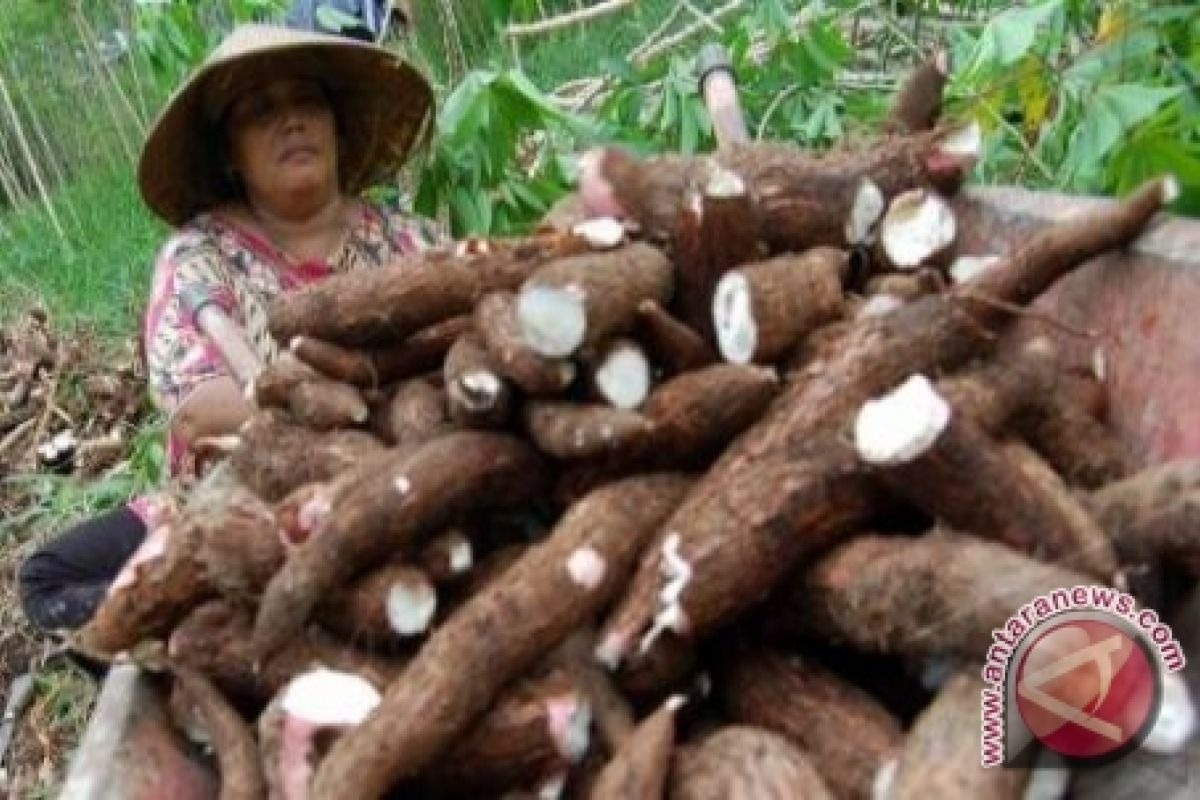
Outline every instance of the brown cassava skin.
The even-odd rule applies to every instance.
[[[304,382],[321,378],[320,373],[301,360],[294,353],[284,351],[277,359],[263,367],[253,380],[248,390],[257,405],[261,408],[287,408],[292,389]]]
[[[242,481],[265,500],[276,502],[301,485],[329,480],[356,463],[383,453],[386,447],[376,438],[362,431],[335,431],[319,433],[287,421],[277,414],[261,413],[254,415],[239,431],[240,443],[231,456],[232,466]]]
[[[804,379],[810,372],[815,375],[823,374],[825,363],[834,357],[843,338],[854,322],[847,318],[843,318],[820,327],[805,336],[783,361],[783,371],[789,380]]]
[[[522,287],[522,293],[535,286],[576,287],[584,297],[585,327],[581,346],[597,345],[615,336],[629,331],[636,325],[638,305],[647,298],[664,305],[670,300],[674,289],[674,267],[662,251],[645,243],[635,243],[613,250],[570,257],[551,262],[537,270]]]
[[[983,800],[1015,800],[1022,797],[1029,774],[1028,770],[1017,768],[983,768],[980,763],[980,696],[985,684],[975,673],[959,673],[949,678],[933,702],[917,719],[907,736],[904,750],[888,796],[890,800],[925,800],[929,798],[956,797]]]
[[[628,701],[614,684],[610,675],[596,663],[594,657],[595,631],[588,626],[578,630],[564,641],[560,647],[551,657],[551,663],[559,666],[570,675],[589,704],[594,725],[609,752],[615,751],[633,732],[635,727],[633,711]]]
[[[1117,572],[1115,554],[1097,526],[1084,514],[1067,490],[1022,469],[1015,457],[970,417],[954,413],[943,431],[927,450],[904,463],[876,466],[874,471],[894,493],[952,527],[997,540],[1042,559],[1058,562],[1106,581]]]
[[[1038,338],[1025,343],[1022,347],[1004,351],[978,365],[937,382],[937,391],[948,401],[955,412],[972,420],[984,430],[993,434],[1001,431],[1014,415],[1018,415],[1053,392],[1058,382],[1060,365],[1057,351],[1049,340]]]
[[[832,800],[832,795],[806,756],[783,737],[761,728],[734,725],[721,728],[696,744],[678,749],[671,768],[666,797],[670,800],[799,800]]]
[[[670,375],[676,375],[716,363],[720,359],[714,349],[693,329],[671,315],[657,302],[646,300],[638,306],[638,324],[636,330],[640,338],[646,345],[654,361],[662,366]]]
[[[211,582],[198,557],[203,541],[204,518],[186,516],[170,523],[164,554],[137,566],[133,584],[109,592],[87,624],[77,632],[77,645],[82,652],[98,657],[113,656],[132,647],[144,639],[165,634],[196,605],[212,593]]]
[[[353,385],[326,380],[313,380],[303,382],[293,387],[288,395],[288,409],[300,424],[319,431],[328,431],[360,425],[368,420],[369,409],[358,390]]]
[[[875,772],[902,749],[905,737],[900,722],[875,698],[813,662],[772,650],[758,649],[739,654],[716,682],[723,707],[733,722],[765,728],[784,736],[807,755],[834,795],[847,800],[870,800]]]
[[[197,607],[175,628],[169,641],[169,654],[173,661],[200,671],[209,676],[226,694],[256,702],[266,702],[283,688],[292,678],[316,665],[359,674],[381,690],[402,671],[403,661],[372,654],[340,643],[319,629],[311,627],[290,640],[286,646],[256,669],[250,649],[252,618],[250,612],[221,600],[212,600]]]
[[[426,575],[436,584],[453,583],[464,579],[474,567],[476,555],[471,535],[467,529],[460,527],[452,527],[431,538],[418,554],[417,562]],[[470,555],[470,563],[463,568],[457,569],[454,563],[454,550],[461,545],[466,546]]]
[[[259,800],[266,795],[266,784],[261,768],[257,743],[253,733],[238,711],[234,709],[205,675],[188,667],[176,665],[172,669],[175,680],[190,702],[208,733],[209,739],[216,754],[221,780],[220,800]]]
[[[641,412],[655,425],[655,439],[664,454],[682,464],[713,455],[760,418],[780,389],[779,377],[773,369],[750,366],[725,364],[711,366],[681,375],[657,387],[651,394]]]
[[[1086,576],[1058,565],[1039,562],[1008,547],[969,536],[938,533],[917,537],[862,535],[844,543],[801,572],[780,592],[776,610],[778,622],[790,631],[809,633],[867,651],[918,657],[953,654],[970,659],[982,659],[991,645],[993,630],[1000,628],[1024,605],[1059,588],[1088,584]]]
[[[1064,529],[1069,532],[1066,544],[1068,554],[1060,559],[1063,564],[1085,571],[1088,564],[1093,566],[1093,574],[1107,576],[1115,573],[1118,559],[1110,539],[1079,498],[1071,492],[1054,469],[1022,440],[1007,440],[1003,445],[1004,454],[1016,466],[1029,482],[1036,485],[1064,522]],[[1100,569],[1108,569],[1111,564],[1113,572],[1094,572]]]
[[[883,127],[885,133],[906,134],[931,129],[937,122],[941,112],[942,94],[949,75],[942,69],[946,56],[944,52],[933,54],[914,69],[904,81],[894,98]]]
[[[346,488],[332,499],[332,509],[326,525],[288,559],[264,592],[255,624],[253,649],[259,657],[269,656],[303,626],[322,596],[367,566],[481,506],[521,503],[540,490],[541,460],[527,445],[510,436],[473,432],[446,434],[422,446],[414,453],[396,453],[394,458],[368,464]]]
[[[375,348],[368,351],[381,384],[407,379],[439,368],[447,352],[459,335],[473,326],[472,317],[467,313],[432,325],[413,334],[400,343],[385,347]]]
[[[640,723],[626,742],[615,754],[599,775],[588,796],[590,800],[657,800],[662,797],[675,739],[675,712],[669,705],[664,705]]]
[[[435,632],[413,660],[403,678],[390,686],[379,708],[336,743],[320,767],[312,787],[313,800],[341,797],[351,785],[359,798],[379,797],[391,786],[427,767],[486,709],[506,682],[521,673],[615,596],[626,579],[640,549],[687,490],[689,479],[675,475],[656,475],[623,481],[595,492],[569,509],[547,539],[531,547],[518,561],[466,603]],[[593,548],[606,565],[600,582],[590,588],[574,582],[564,565],[581,546]],[[503,631],[501,635],[480,635],[488,631]]]
[[[622,663],[615,676],[616,681],[623,692],[640,700],[657,699],[673,692],[684,692],[704,678],[696,673],[702,666],[696,649],[692,644],[668,633],[644,654],[638,654]]]
[[[198,553],[198,559],[211,583],[223,596],[240,603],[249,603],[256,599],[265,585],[282,564],[285,557],[279,522],[273,509],[250,491],[238,487],[231,490],[227,508],[221,518],[202,526],[202,543]]]
[[[713,290],[723,274],[740,265],[760,259],[765,253],[760,243],[754,207],[747,188],[740,178],[713,165],[702,184],[689,191],[682,204],[673,239],[673,258],[677,272],[677,303],[680,319],[698,333],[708,343],[715,343],[711,314]]]
[[[482,299],[476,307],[474,321],[485,347],[494,360],[497,370],[527,393],[535,396],[558,394],[569,386],[575,377],[574,365],[564,360],[547,358],[535,352],[525,343],[515,316],[515,295],[506,292],[489,294]]]
[[[841,277],[847,263],[846,252],[821,246],[810,250],[801,255],[785,255],[746,266],[738,270],[747,282],[751,297],[751,314],[756,328],[756,339],[751,361],[760,364],[773,363],[792,349],[805,334],[838,317],[842,310],[843,299]]]
[[[674,230],[685,195],[685,186],[700,184],[707,173],[709,158],[747,180],[757,213],[759,233],[775,252],[802,252],[816,245],[845,247],[845,224],[863,178],[876,182],[885,199],[916,186],[930,186],[948,195],[955,193],[970,163],[943,153],[936,146],[947,131],[931,131],[905,137],[890,137],[861,150],[816,155],[798,146],[779,142],[761,142],[733,146],[711,156],[662,155],[640,160],[618,148],[606,148],[598,158],[599,173],[611,187],[618,204],[649,236],[668,238]]]
[[[289,342],[296,335],[306,335],[345,345],[396,342],[453,317],[470,313],[479,299],[489,291],[513,291],[543,262],[587,250],[586,243],[570,235],[553,234],[543,237],[491,242],[471,249],[477,250],[460,256],[439,250],[403,257],[384,269],[340,275],[280,296],[269,307],[269,330],[278,341]]]
[[[299,336],[289,343],[289,349],[297,358],[329,379],[365,388],[376,387],[381,384],[374,361],[368,352],[358,349],[347,348],[312,337]]]
[[[472,798],[496,796],[506,790],[534,786],[538,779],[568,769],[569,763],[556,742],[551,729],[548,702],[581,702],[579,688],[568,674],[562,671],[552,671],[546,675],[521,681],[500,696],[490,710],[425,773],[421,782],[440,796]]]
[[[543,402],[529,402],[525,409],[526,428],[534,444],[542,451],[558,459],[571,460],[607,455],[635,455],[643,451],[651,442],[654,434],[654,424],[639,412],[619,409],[604,405]]]
[[[450,419],[446,393],[428,380],[421,378],[413,378],[401,384],[387,402],[380,425],[389,441],[398,446],[409,446],[422,444],[455,428]]]
[[[389,563],[338,589],[316,608],[316,618],[322,626],[352,644],[373,647],[401,641],[402,635],[393,628],[387,613],[388,595],[394,585],[415,586],[430,586],[429,578],[417,567],[401,563]]]
[[[1123,561],[1135,564],[1152,563],[1160,557],[1172,565],[1185,568],[1192,575],[1200,573],[1200,461],[1190,459],[1170,462],[1145,469],[1125,479],[1108,484],[1083,496],[1084,504],[1111,539]]]
[[[857,321],[829,350],[829,357],[807,367],[803,379],[790,381],[761,420],[731,444],[662,527],[654,545],[647,548],[629,589],[605,622],[603,639],[609,639],[618,656],[627,654],[651,625],[662,584],[661,543],[672,531],[680,534],[680,555],[689,562],[693,573],[679,600],[688,624],[696,634],[720,625],[760,598],[800,559],[862,523],[883,500],[872,495],[876,483],[863,475],[843,443],[821,436],[846,424],[866,400],[887,390],[914,373],[932,373],[961,365],[988,340],[985,324],[998,333],[1011,321],[1011,314],[996,313],[995,307],[961,296],[963,286],[981,289],[980,281],[965,284],[944,295],[923,297],[884,316]],[[1126,201],[1035,235],[1003,265],[986,272],[988,296],[1007,302],[1027,303],[1061,276],[1090,257],[1133,240],[1163,202],[1162,184],[1155,182]]]
[[[481,337],[472,330],[462,334],[447,354],[443,369],[447,403],[450,417],[454,422],[464,427],[485,429],[502,427],[507,421],[514,402],[511,389],[506,381],[500,375],[494,361],[486,350]],[[489,375],[497,390],[487,395],[481,394],[470,386],[469,378]]]
[[[1018,420],[1018,427],[1031,444],[1062,476],[1068,484],[1085,488],[1096,488],[1131,475],[1136,467],[1135,460],[1113,431],[1098,421],[1080,394],[1081,385],[1079,381],[1063,380],[1053,393],[1042,396],[1042,402],[1036,404]]]
[[[919,297],[940,292],[945,288],[945,280],[938,271],[924,267],[912,273],[892,273],[875,276],[868,281],[865,287],[866,296],[887,295],[906,301],[914,300]]]

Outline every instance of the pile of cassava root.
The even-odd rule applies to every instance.
[[[248,387],[260,411],[234,436],[205,444],[228,454],[173,521],[154,531],[77,641],[90,654],[128,653],[172,674],[179,725],[212,743],[227,798],[871,798],[1020,798],[1029,773],[978,767],[979,668],[994,628],[1035,595],[1082,583],[1139,584],[1162,563],[1200,567],[1200,463],[1140,470],[1102,424],[1103,386],[1062,368],[1048,339],[1002,337],[1029,303],[1069,270],[1137,238],[1177,189],[1166,177],[1099,211],[1038,233],[1009,255],[959,252],[952,197],[978,153],[973,129],[935,123],[945,65],[934,58],[898,96],[884,135],[846,152],[816,157],[783,142],[737,145],[706,156],[638,158],[611,148],[587,156],[579,191],[528,238],[473,240],[405,259],[384,270],[335,277],[282,298],[271,311],[271,331],[287,352]]]

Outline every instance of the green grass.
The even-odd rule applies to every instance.
[[[0,273],[0,319],[38,301],[60,322],[87,320],[104,336],[119,336],[135,330],[134,323],[148,289],[154,256],[165,235],[167,229],[147,212],[136,191],[131,169],[111,168],[89,173],[54,193],[52,201],[66,238],[62,238],[42,206],[25,207],[0,216],[3,269]]]

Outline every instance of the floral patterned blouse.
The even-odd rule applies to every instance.
[[[194,310],[214,302],[242,327],[261,360],[267,364],[277,356],[278,346],[267,331],[267,308],[276,295],[339,273],[382,266],[395,256],[415,252],[446,242],[446,238],[432,221],[363,202],[345,239],[330,260],[299,261],[229,217],[216,212],[199,215],[172,235],[158,255],[143,330],[149,386],[152,398],[167,414],[172,414],[193,389],[205,381],[229,373],[220,355],[195,324]],[[196,465],[179,441],[171,437],[167,444],[167,459],[172,478],[194,478]]]

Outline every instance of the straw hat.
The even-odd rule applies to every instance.
[[[221,133],[215,126],[223,111],[248,88],[265,77],[316,77],[327,87],[341,127],[343,152],[339,152],[340,179],[347,192],[355,193],[403,163],[413,146],[419,146],[432,130],[433,96],[429,84],[411,65],[382,47],[348,38],[260,24],[239,25],[171,97],[150,130],[138,166],[138,181],[143,199],[154,212],[172,225],[180,225],[198,213],[232,197],[232,189],[220,151]]]

